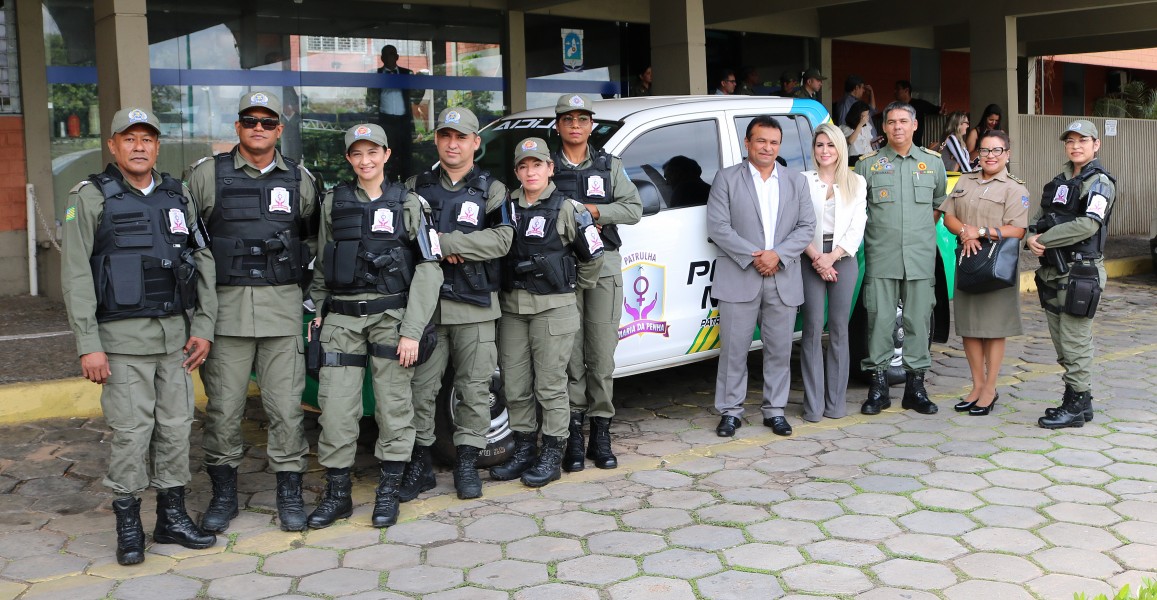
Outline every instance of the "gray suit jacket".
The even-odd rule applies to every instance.
[[[754,266],[752,253],[763,249],[763,223],[747,160],[734,166],[720,170],[714,179],[707,205],[707,223],[708,235],[718,248],[712,296],[718,300],[730,302],[749,302],[759,294],[763,279]],[[773,233],[774,249],[779,256],[782,264],[773,278],[782,302],[789,306],[800,306],[803,302],[800,255],[813,238],[816,220],[807,182],[801,173],[776,164],[779,173],[780,197],[776,229]]]

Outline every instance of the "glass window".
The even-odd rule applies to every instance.
[[[718,122],[714,119],[708,119],[664,126],[645,132],[630,143],[621,156],[628,174],[633,179],[645,179],[651,181],[658,188],[664,207],[673,208],[706,204],[710,189],[710,184],[721,165]]]
[[[552,152],[557,151],[561,144],[555,126],[555,118],[506,119],[481,132],[482,144],[476,156],[476,163],[488,170],[501,181],[510,182],[513,189],[519,186],[513,177],[513,155],[515,146],[528,137],[538,137],[546,140]],[[622,125],[617,122],[596,120],[588,143],[600,149],[606,142]]]
[[[799,171],[810,169],[812,164],[811,147],[811,130],[806,119],[798,115],[774,115],[775,120],[780,124],[783,134],[780,150],[777,160],[782,164]],[[741,156],[746,160],[746,148],[744,141],[746,130],[748,125],[755,115],[735,117],[735,124]]]

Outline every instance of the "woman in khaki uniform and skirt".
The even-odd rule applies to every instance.
[[[980,250],[980,237],[996,240],[1000,237],[1022,239],[1026,231],[1030,196],[1022,181],[1010,175],[1006,170],[1011,154],[1009,138],[1003,131],[989,130],[978,142],[980,171],[962,175],[953,191],[940,207],[944,214],[945,227],[958,235],[963,254],[970,255]],[[1014,286],[985,293],[974,294],[957,290],[953,300],[956,331],[961,336],[974,387],[954,408],[958,412],[966,412],[975,417],[989,414],[999,397],[995,387],[1004,355],[1006,337],[1022,334],[1019,309],[1020,293],[1019,278]]]

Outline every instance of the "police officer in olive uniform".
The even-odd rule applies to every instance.
[[[515,148],[515,173],[522,186],[510,194],[511,213],[515,231],[511,250],[503,263],[503,271],[498,348],[515,447],[508,461],[489,470],[495,480],[521,479],[526,486],[539,487],[559,478],[566,443],[568,403],[565,370],[581,321],[576,305],[576,291],[594,287],[602,267],[604,246],[592,216],[581,202],[565,197],[550,180],[554,167],[545,140],[528,137]],[[542,410],[543,448],[536,461],[536,399]]]
[[[637,188],[627,175],[620,159],[590,146],[588,142],[593,128],[594,107],[591,97],[580,94],[568,94],[560,97],[556,105],[556,128],[562,141],[561,149],[553,157],[555,169],[553,181],[558,191],[566,197],[582,202],[591,213],[600,231],[605,253],[602,272],[595,287],[577,292],[577,306],[582,322],[567,369],[571,416],[567,449],[563,466],[569,472],[584,469],[584,455],[593,460],[598,468],[611,469],[618,467],[611,446],[610,427],[615,411],[613,393],[614,354],[618,341],[618,328],[624,300],[621,258],[618,249],[622,242],[616,225],[637,223],[642,215],[642,204]],[[590,446],[584,449],[583,425],[586,416],[590,417]]]
[[[874,416],[891,405],[886,371],[893,355],[893,333],[897,303],[903,299],[903,365],[906,372],[906,383],[902,406],[924,414],[935,414],[939,408],[928,398],[924,385],[924,374],[931,364],[928,345],[930,321],[935,300],[936,220],[940,217],[936,210],[946,197],[946,173],[938,153],[915,146],[912,136],[918,125],[914,109],[909,105],[894,101],[884,110],[884,128],[888,138],[888,146],[861,156],[854,170],[867,180],[867,222],[865,232],[865,271],[861,292],[868,319],[868,353],[862,364],[863,369],[872,373],[871,385],[861,413]]]
[[[253,91],[240,97],[235,128],[240,142],[231,151],[201,160],[192,167],[186,180],[208,229],[217,270],[219,309],[216,324],[216,341],[202,372],[208,398],[203,443],[207,471],[214,493],[200,523],[204,531],[223,532],[238,513],[237,470],[244,455],[241,425],[251,372],[255,370],[269,424],[266,456],[277,478],[276,503],[281,530],[302,531],[307,523],[300,489],[309,447],[305,437],[301,397],[305,382],[301,314],[302,290],[316,237],[316,195],[314,179],[306,168],[281,155],[276,146],[283,130],[280,99],[269,91]]]
[[[1092,321],[1106,279],[1103,252],[1108,232],[1108,224],[1115,199],[1115,180],[1095,156],[1101,144],[1096,126],[1090,121],[1081,119],[1072,122],[1061,135],[1069,160],[1064,170],[1045,186],[1039,208],[1026,245],[1042,261],[1035,277],[1039,298],[1045,311],[1051,338],[1064,371],[1065,388],[1060,407],[1047,409],[1045,415],[1038,420],[1039,426],[1050,429],[1082,426],[1093,419],[1090,369],[1093,361]]]
[[[189,439],[194,409],[194,391],[190,372],[201,366],[210,350],[217,307],[214,282],[214,264],[188,192],[181,182],[153,169],[158,155],[160,126],[155,116],[143,108],[126,108],[114,114],[107,146],[116,161],[72,189],[64,221],[61,284],[69,322],[76,337],[83,377],[102,386],[101,409],[112,432],[109,471],[103,483],[114,492],[117,539],[116,560],[124,566],[144,561],[145,537],[140,516],[140,493],[150,486],[157,489],[157,516],[153,542],[199,549],[215,545],[216,536],[200,531],[184,509],[185,486],[189,480]]]
[[[497,297],[500,282],[499,261],[509,250],[513,232],[506,208],[507,188],[487,171],[475,167],[474,156],[481,143],[476,116],[469,109],[455,107],[444,109],[437,119],[435,139],[440,165],[408,180],[405,184],[431,206],[433,224],[439,233],[444,281],[441,287],[439,307],[434,316],[438,341],[429,360],[416,368],[412,383],[416,437],[414,452],[404,474],[400,501],[405,502],[436,486],[429,447],[435,443],[434,427],[435,405],[448,363],[453,363],[453,384],[463,399],[453,410],[457,453],[454,481],[458,497],[464,499],[481,497],[481,482],[474,463],[487,444],[486,434],[490,425],[490,383],[497,365],[496,320],[501,314]]]
[[[354,462],[362,409],[362,388],[366,364],[371,368],[379,433],[374,455],[382,462],[371,524],[385,528],[397,522],[402,472],[412,453],[415,435],[410,383],[419,360],[420,341],[437,305],[439,289],[443,281],[438,244],[419,198],[401,185],[385,180],[384,167],[390,156],[386,135],[377,124],[358,124],[345,134],[346,156],[358,179],[329,190],[322,202],[317,256],[311,295],[320,312],[310,328],[311,342],[315,325],[325,357],[320,369],[318,394],[321,430],[318,446],[318,461],[327,468],[325,494],[308,519],[309,528],[323,528],[352,514],[350,469]]]

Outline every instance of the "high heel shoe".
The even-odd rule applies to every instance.
[[[960,400],[953,407],[956,412],[968,412],[971,408],[975,406],[976,401],[972,401]]]
[[[986,406],[972,406],[968,411],[969,416],[985,416],[989,414],[995,406],[999,398],[999,393],[996,393],[992,399],[991,403]]]

